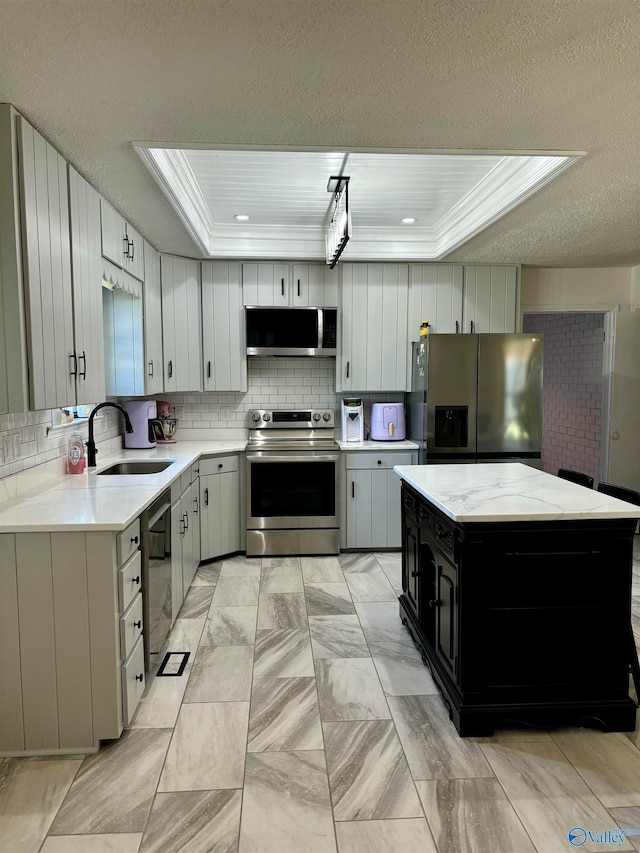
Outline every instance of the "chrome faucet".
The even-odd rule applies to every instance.
[[[90,413],[88,421],[88,441],[85,443],[87,448],[87,467],[96,467],[96,457],[97,451],[93,435],[93,422],[95,414],[101,409],[105,407],[113,407],[117,409],[123,414],[126,431],[131,434],[134,431],[128,413],[119,404],[107,401],[99,404],[94,407]]]

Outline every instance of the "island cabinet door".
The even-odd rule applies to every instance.
[[[403,560],[402,570],[403,574],[402,583],[404,593],[415,614],[416,618],[420,618],[419,609],[419,533],[418,526],[414,518],[405,512],[403,522],[403,544],[402,548]]]
[[[458,636],[457,589],[457,571],[448,561],[438,554],[436,558],[436,584],[437,600],[434,604],[437,608],[436,629],[437,651],[441,660],[446,666],[456,681],[458,672]]]

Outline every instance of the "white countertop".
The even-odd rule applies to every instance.
[[[491,522],[633,518],[640,518],[640,508],[619,500],[535,469],[521,463],[488,463],[483,464],[426,465],[420,466],[395,466],[394,470],[401,478],[453,520],[459,522]]]
[[[106,455],[99,454],[97,467],[80,474],[62,476],[33,491],[0,505],[0,533],[23,532],[103,530],[121,531],[136,518],[155,498],[200,457],[212,454],[244,452],[246,440],[194,442],[187,441],[148,450],[119,450]],[[167,469],[157,474],[136,475],[100,476],[99,472],[118,460],[171,459],[175,460]]]
[[[383,450],[418,450],[418,445],[412,441],[408,440],[385,441],[373,440],[367,440],[356,442],[338,439],[338,444],[342,450],[351,450],[355,451],[364,450],[370,451]]]

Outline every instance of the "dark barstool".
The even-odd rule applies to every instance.
[[[594,482],[594,478],[582,473],[568,469],[560,468],[557,474],[558,477],[589,488],[593,488]]]
[[[602,493],[638,506],[640,506],[640,493],[631,489],[604,482],[598,484],[597,490]],[[629,667],[633,680],[638,699],[640,700],[640,664],[634,636],[632,628],[630,623],[629,630],[630,663]]]

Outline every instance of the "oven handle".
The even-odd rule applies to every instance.
[[[262,451],[262,455],[246,454],[246,461],[251,463],[276,462],[309,462],[332,461],[338,461],[339,457],[339,453],[330,453],[316,452],[312,454],[299,454],[299,452],[285,453]]]

